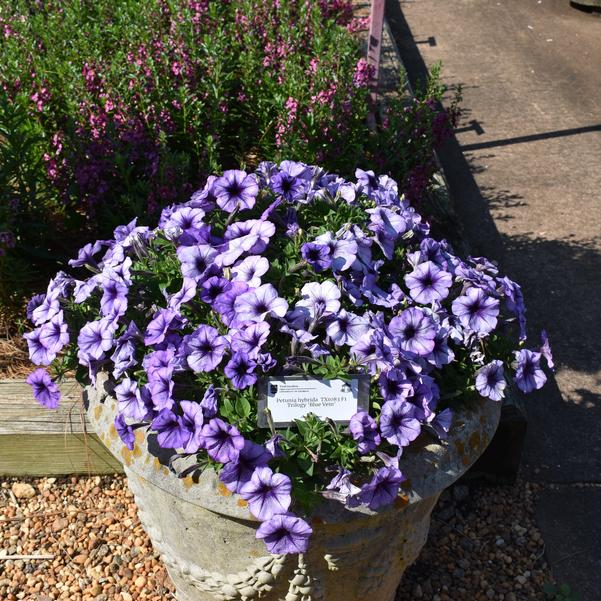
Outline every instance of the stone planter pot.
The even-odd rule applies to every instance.
[[[404,571],[417,557],[427,538],[431,512],[441,492],[462,475],[486,448],[498,424],[501,404],[483,400],[476,409],[456,415],[450,438],[443,446],[427,435],[422,435],[402,458],[400,468],[408,478],[396,502],[382,511],[374,512],[364,507],[350,512],[334,501],[325,501],[311,519],[313,533],[307,555],[276,556],[268,554],[263,543],[254,537],[258,522],[251,516],[245,501],[229,492],[212,471],[205,471],[195,481],[190,477],[178,480],[168,469],[169,455],[159,448],[154,437],[138,429],[134,450],[130,451],[123,446],[112,423],[117,409],[106,377],[99,376],[97,388],[86,388],[89,417],[101,440],[123,464],[139,510],[139,517],[176,586],[178,601],[254,600],[283,601],[392,601]]]

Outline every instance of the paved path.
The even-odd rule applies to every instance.
[[[570,7],[565,0],[387,0],[387,15],[412,79],[419,77],[425,65],[442,59],[445,84],[463,84],[465,116],[455,140],[448,144],[441,156],[457,208],[474,251],[499,259],[507,273],[523,285],[533,335],[546,326],[559,364],[555,380],[545,390],[528,397],[529,430],[524,461],[524,477],[548,484],[548,492],[539,504],[538,517],[546,542],[549,559],[557,579],[580,591],[585,601],[601,600],[601,296],[601,15],[587,14]]]

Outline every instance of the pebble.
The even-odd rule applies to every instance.
[[[29,499],[33,498],[36,494],[35,490],[31,484],[22,482],[15,482],[11,488],[12,492],[17,499]]]

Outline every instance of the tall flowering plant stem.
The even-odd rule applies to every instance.
[[[262,162],[255,171],[229,170],[213,176],[186,202],[165,207],[155,228],[138,225],[136,220],[116,228],[112,238],[85,245],[70,262],[70,272],[59,271],[43,293],[32,298],[26,311],[35,328],[25,335],[32,361],[40,366],[28,380],[39,403],[51,409],[59,405],[59,390],[45,367],[56,377],[74,370],[82,384],[93,384],[100,370],[110,375],[119,407],[114,422],[125,446],[133,448],[136,428],[157,434],[159,446],[196,457],[199,468],[216,470],[225,486],[248,502],[251,513],[262,522],[257,534],[274,554],[305,552],[312,531],[304,519],[324,497],[338,500],[349,508],[364,505],[375,511],[393,502],[403,481],[401,453],[419,437],[444,438],[453,426],[453,412],[469,403],[500,402],[510,378],[525,392],[540,388],[546,380],[544,365],[553,366],[548,339],[535,349],[525,349],[525,310],[520,287],[484,258],[460,259],[446,242],[429,236],[429,225],[399,192],[396,181],[358,168],[350,180],[298,161]],[[258,385],[261,378],[297,374],[326,379],[344,379],[353,374],[369,374],[369,406],[359,411],[346,427],[310,414],[286,429],[258,428]]]

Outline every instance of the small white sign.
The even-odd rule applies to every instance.
[[[321,418],[328,418],[338,423],[348,423],[353,415],[366,404],[369,388],[369,376],[352,376],[347,380],[338,379],[330,380],[323,380],[300,376],[271,377],[263,381],[259,409],[259,425],[264,426],[268,425],[265,408],[269,410],[273,422],[276,427],[291,425],[295,419],[300,419],[311,413]]]

